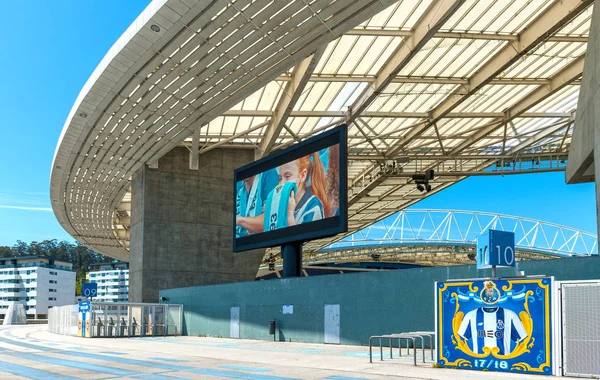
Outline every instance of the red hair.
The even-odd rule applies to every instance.
[[[307,181],[310,177],[311,185],[311,193],[321,201],[324,211],[324,218],[331,216],[331,206],[327,194],[327,181],[323,164],[322,164],[319,153],[316,152],[310,155],[305,156],[297,160],[299,172],[305,169],[307,170]],[[313,160],[311,164],[311,156]]]

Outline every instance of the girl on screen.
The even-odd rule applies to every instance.
[[[288,202],[287,226],[291,226],[322,219],[331,215],[330,203],[326,193],[327,185],[327,181],[323,165],[321,161],[319,153],[317,152],[280,166],[279,171],[279,185],[283,184],[287,182],[296,182],[297,191],[291,193]]]

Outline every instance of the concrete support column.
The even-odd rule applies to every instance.
[[[153,169],[145,166],[138,170],[132,180],[132,204],[129,291],[129,302],[158,302],[159,290],[164,289],[254,280],[265,250],[256,250],[239,253],[232,252],[233,217],[234,209],[233,195],[234,191],[233,170],[254,160],[254,150],[215,149],[200,156],[198,164],[199,170],[189,170],[189,150],[179,146],[158,160],[158,167]]]
[[[584,71],[582,77],[577,106],[575,123],[569,151],[568,162],[566,173],[566,183],[571,184],[595,181],[596,193],[596,209],[597,221],[600,221],[600,0],[595,0],[584,64]],[[598,232],[600,235],[600,223],[598,223]]]

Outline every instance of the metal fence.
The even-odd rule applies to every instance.
[[[563,375],[567,376],[588,377],[600,378],[600,281],[572,282],[561,282],[562,304],[562,338],[563,360]]]
[[[78,327],[78,305],[67,305],[65,306],[61,306],[53,307],[48,310],[48,331],[58,334],[76,336]]]
[[[133,337],[156,336],[171,336],[180,335],[183,322],[183,305],[132,303],[111,303],[91,302],[90,323],[91,337]],[[78,304],[51,308],[49,314],[49,331],[54,333],[74,336],[78,336]]]

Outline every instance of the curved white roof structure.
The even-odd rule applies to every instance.
[[[131,175],[144,164],[152,163],[180,143],[201,154],[214,147],[258,148],[264,155],[344,121],[350,124],[349,137],[349,228],[352,233],[466,177],[490,170],[509,172],[564,170],[592,13],[592,0],[401,0],[292,0],[284,2],[261,0],[154,0],[107,53],[80,93],[67,120],[56,151],[51,174],[51,201],[60,224],[82,244],[113,257],[128,261],[129,189]],[[437,170],[431,193],[417,191],[410,176],[430,168]],[[336,239],[308,243],[305,250],[315,251]]]
[[[336,267],[326,265],[345,263],[356,263],[377,261],[430,266],[441,266],[471,264],[475,261],[477,239],[481,233],[489,229],[513,232],[515,237],[516,260],[544,259],[593,256],[598,254],[598,238],[595,234],[556,224],[522,217],[474,211],[426,209],[417,209],[409,208],[392,215],[317,251],[310,252],[303,257],[305,268],[319,266],[330,269]],[[259,277],[269,273],[269,264],[282,268],[283,259],[276,251],[264,258],[259,273]]]

